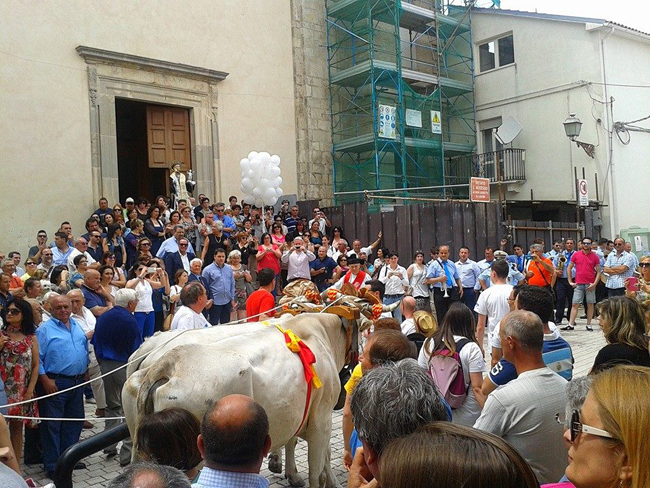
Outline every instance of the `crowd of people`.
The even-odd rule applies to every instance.
[[[548,253],[541,239],[526,246],[503,239],[498,246],[484,248],[484,259],[473,261],[470,248],[461,246],[454,262],[450,245],[431,246],[429,261],[420,249],[407,261],[382,245],[382,232],[370,243],[344,238],[344,229],[334,225],[318,206],[307,219],[285,200],[276,214],[273,208],[256,208],[231,197],[227,205],[199,194],[197,201],[177,200],[173,209],[164,195],[150,203],[144,198],[110,206],[104,197],[85,223],[85,233],[75,236],[70,222],[62,222],[50,243],[47,230],[39,230],[25,260],[19,251],[0,252],[0,380],[0,404],[7,419],[8,467],[20,473],[17,462],[42,463],[51,479],[60,454],[79,440],[84,423],[37,419],[84,418],[84,401],[95,404],[97,417],[122,417],[121,391],[126,379],[125,365],[144,340],[158,331],[201,328],[272,318],[287,285],[307,279],[320,291],[369,288],[378,293],[384,305],[400,304],[376,320],[361,344],[359,363],[350,374],[343,416],[344,464],[350,473],[349,486],[530,486],[558,482],[567,487],[650,486],[646,442],[639,439],[650,427],[650,400],[634,393],[650,387],[650,359],[647,329],[650,317],[650,254],[638,259],[623,238],[555,241]],[[197,486],[266,486],[258,471],[270,444],[263,410],[249,398],[234,396],[218,401],[201,422],[186,411],[160,411],[139,428],[135,446],[148,462],[128,469],[111,486],[130,486],[139,475],[174,479],[180,469],[182,482],[196,478]],[[596,319],[608,344],[596,355],[588,382],[573,376],[573,352],[561,332],[574,332],[581,305],[590,332]],[[133,446],[129,438],[119,450],[120,466],[129,465]],[[117,445],[104,449],[106,456],[118,456]],[[107,420],[106,429],[118,424],[120,420]],[[74,388],[90,379],[90,387]]]

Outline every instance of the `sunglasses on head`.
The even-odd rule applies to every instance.
[[[584,433],[606,438],[615,439],[613,435],[604,430],[589,426],[580,422],[580,412],[577,410],[573,410],[570,420],[570,423],[567,423],[567,420],[563,414],[556,414],[556,421],[570,430],[570,436],[571,442],[575,442],[575,441],[580,433]]]

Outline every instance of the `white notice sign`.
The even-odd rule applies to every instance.
[[[578,202],[579,206],[584,207],[589,207],[588,189],[587,184],[587,180],[583,179],[578,179]]]
[[[438,134],[442,134],[441,117],[441,112],[439,111],[431,111],[431,129],[432,133]]]
[[[396,138],[396,107],[392,106],[383,105],[379,104],[379,128],[378,133],[379,137],[394,139]]]
[[[422,114],[420,111],[411,109],[406,109],[405,120],[406,118],[406,125],[413,127],[422,128]]]

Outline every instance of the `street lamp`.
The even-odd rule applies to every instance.
[[[570,113],[569,116],[563,123],[566,135],[571,141],[576,142],[577,146],[582,148],[592,159],[595,157],[595,148],[593,144],[584,143],[577,140],[578,136],[580,135],[582,123],[579,118],[577,118],[575,113]]]

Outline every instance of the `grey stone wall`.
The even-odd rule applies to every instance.
[[[321,205],[331,205],[333,201],[333,172],[331,150],[332,139],[329,100],[329,86],[327,61],[326,12],[324,0],[291,0],[294,73],[298,187],[298,200],[320,200]]]

